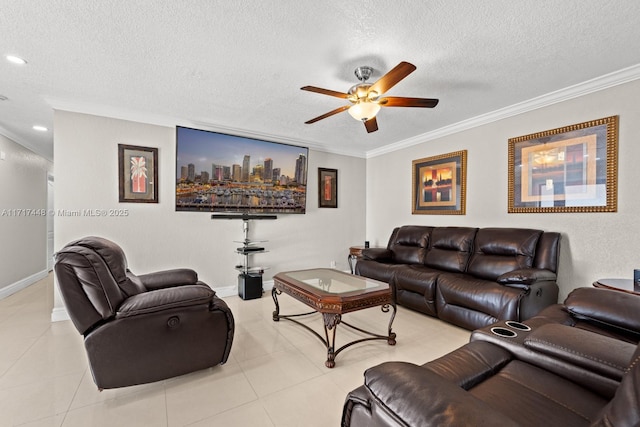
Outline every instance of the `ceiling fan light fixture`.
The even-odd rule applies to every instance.
[[[349,114],[355,119],[359,121],[366,121],[376,116],[379,111],[381,107],[376,103],[361,101],[351,106],[348,110]]]

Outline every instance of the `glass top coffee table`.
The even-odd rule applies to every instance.
[[[372,340],[386,340],[389,345],[396,345],[396,335],[392,330],[392,325],[396,312],[396,307],[392,297],[391,287],[386,283],[332,269],[313,269],[278,273],[274,277],[274,286],[271,293],[275,304],[273,315],[274,322],[284,319],[294,322],[310,331],[324,343],[327,349],[327,359],[324,366],[332,369],[335,365],[335,358],[341,351],[350,346],[362,342]],[[387,335],[380,335],[352,325],[342,320],[343,314],[380,305],[382,311],[386,313],[391,306],[393,310],[389,321]],[[278,297],[282,292],[311,307],[313,311],[297,314],[281,315],[278,301]],[[335,347],[335,337],[338,324],[342,324],[367,336],[366,337],[352,341],[337,349]],[[324,324],[324,337],[305,324],[298,321],[294,318],[313,314],[322,313]]]

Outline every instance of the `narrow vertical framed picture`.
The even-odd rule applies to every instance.
[[[319,208],[338,208],[338,173],[337,169],[318,168],[318,182],[319,187],[318,191],[319,197]]]
[[[154,203],[158,203],[158,190],[157,186],[158,178],[157,161],[158,163],[158,149],[146,147],[118,144],[119,190],[119,202]]]

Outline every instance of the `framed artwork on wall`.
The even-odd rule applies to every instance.
[[[416,160],[412,161],[412,214],[464,215],[466,211],[466,168],[467,150],[455,152]]]
[[[158,149],[146,147],[118,144],[119,186],[119,202],[158,203],[158,187],[157,189],[158,175],[157,165],[158,159]]]
[[[318,204],[319,208],[337,208],[338,204],[338,173],[337,169],[318,168],[318,177],[319,189],[318,187],[319,200]]]
[[[508,213],[598,212],[617,212],[617,183],[618,115],[509,139],[508,190]]]

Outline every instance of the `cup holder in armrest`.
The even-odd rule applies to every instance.
[[[492,333],[499,336],[508,338],[512,338],[517,336],[517,333],[509,329],[508,329],[501,327],[492,327],[491,330]]]
[[[531,328],[527,325],[520,322],[509,320],[505,322],[506,325],[514,329],[520,330],[523,331],[531,331]]]

